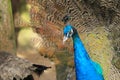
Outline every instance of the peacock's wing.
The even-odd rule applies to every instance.
[[[46,22],[49,21],[58,26],[55,27],[64,28],[61,26],[64,26],[61,22],[63,16],[67,14],[68,14],[71,16],[71,20],[70,21],[73,26],[77,28],[78,32],[81,32],[81,38],[85,45],[85,48],[86,46],[88,52],[94,61],[99,62],[103,69],[103,74],[106,80],[107,79],[112,80],[116,80],[120,79],[120,74],[118,69],[113,66],[111,62],[115,52],[114,51],[112,47],[111,42],[113,42],[115,50],[119,53],[119,31],[119,22],[120,24],[119,16],[120,10],[119,12],[119,7],[120,1],[118,0],[112,0],[113,2],[105,0],[56,0],[58,1],[52,0],[34,0],[33,2],[32,0],[33,7],[31,11],[33,11],[32,20],[34,26],[41,25],[42,25],[42,27],[46,26]],[[109,35],[113,35],[111,40],[107,39]],[[110,28],[110,32],[108,31]],[[113,27],[110,26],[112,25]],[[116,64],[115,65],[118,67]],[[116,29],[117,27],[118,29]],[[112,4],[114,5],[111,5]],[[119,58],[118,59],[119,61]]]
[[[112,47],[110,43],[110,39],[109,41],[107,37],[108,36],[108,32],[103,28],[99,28],[99,27],[91,31],[91,33],[83,34],[81,35],[84,43],[88,51],[88,52],[93,60],[93,61],[98,62],[101,66],[103,70],[103,73],[105,80],[113,80],[113,78],[117,80],[118,78],[119,80],[120,74],[118,72],[119,70],[114,67],[111,63],[112,58],[114,53],[112,49]],[[101,73],[101,71],[99,67],[97,64],[98,67],[96,67],[97,71]],[[96,66],[96,62],[94,65]],[[115,72],[114,74],[113,76],[113,72]],[[116,77],[113,77],[114,76]]]

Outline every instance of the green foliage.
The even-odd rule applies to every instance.
[[[28,47],[32,45],[31,42],[32,38],[35,34],[33,32],[31,28],[22,28],[19,33],[18,38],[18,42],[19,46],[24,47]]]
[[[70,59],[73,55],[74,54],[70,54],[67,50],[64,50],[64,51],[56,53],[56,56],[60,62],[61,63],[56,65],[57,75],[57,80],[66,80],[67,72],[67,67],[69,66],[68,63],[69,61],[70,63],[69,59],[70,61],[69,57]]]

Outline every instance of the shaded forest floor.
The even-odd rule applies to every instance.
[[[36,50],[30,49],[25,51],[18,49],[17,54],[18,57],[29,60],[30,62],[42,65],[51,66],[52,68],[48,70],[44,71],[44,73],[39,77],[40,76],[35,76],[34,74],[35,80],[56,80],[56,73],[55,66],[54,62],[52,62],[47,58],[45,58],[39,54]]]

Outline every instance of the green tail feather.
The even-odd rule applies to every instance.
[[[99,63],[95,62],[91,62],[93,63],[93,65],[98,73],[102,75],[103,73],[103,71]]]

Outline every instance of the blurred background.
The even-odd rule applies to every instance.
[[[19,57],[26,59],[34,63],[41,64],[48,66],[52,66],[52,68],[44,73],[39,77],[41,78],[36,77],[36,80],[75,80],[75,76],[73,56],[74,56],[73,52],[72,41],[71,39],[66,42],[64,46],[62,42],[63,36],[63,29],[65,25],[63,24],[62,19],[65,15],[69,15],[70,17],[70,23],[77,29],[82,40],[89,54],[93,60],[99,62],[103,68],[104,76],[105,76],[105,80],[119,80],[120,78],[120,1],[118,0],[0,0],[0,50],[8,51],[12,53],[13,53]]]

